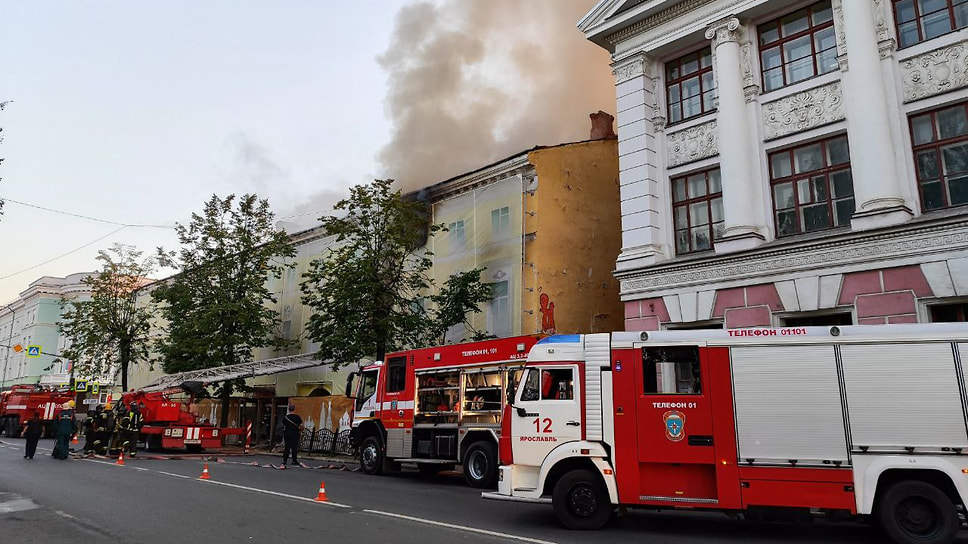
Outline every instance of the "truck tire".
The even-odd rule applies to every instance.
[[[946,494],[933,485],[919,481],[902,481],[891,486],[886,492],[877,508],[877,516],[880,527],[891,540],[898,544],[949,544],[955,540],[959,527],[959,520],[955,506]]]
[[[495,445],[488,441],[478,441],[469,446],[463,458],[463,474],[469,486],[477,488],[490,488],[495,486],[498,469],[497,451]]]
[[[382,443],[375,435],[369,435],[363,441],[359,449],[359,458],[362,471],[368,474],[378,475],[383,473],[384,465],[384,455]]]
[[[603,482],[599,476],[590,470],[581,469],[568,472],[559,479],[554,488],[552,498],[553,509],[560,522],[568,529],[577,530],[593,530],[602,527],[611,517],[613,508]]]
[[[21,435],[21,430],[20,421],[18,416],[13,416],[6,419],[6,435],[11,438],[19,438]]]

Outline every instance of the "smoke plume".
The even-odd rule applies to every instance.
[[[615,112],[614,84],[607,52],[586,40],[575,24],[596,4],[592,0],[445,0],[435,3],[423,2],[406,6],[397,14],[396,27],[388,49],[378,60],[389,76],[386,111],[392,125],[391,141],[378,153],[384,176],[394,178],[406,192],[477,168],[530,147],[589,139],[589,113],[600,110]]]

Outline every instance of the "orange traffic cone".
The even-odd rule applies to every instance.
[[[78,436],[79,435],[75,434],[72,439],[72,444],[77,444],[79,443]]]
[[[325,486],[325,482],[321,482],[317,497],[314,500],[317,502],[328,502],[328,499],[326,495]]]
[[[123,450],[122,450],[117,461],[116,460],[116,465],[120,466],[124,466],[125,465],[124,458],[124,454]]]
[[[206,480],[210,479],[209,471],[208,469],[208,465],[207,462],[204,466],[203,471],[199,479]]]

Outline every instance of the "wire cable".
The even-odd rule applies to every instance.
[[[10,202],[15,204],[59,214],[80,218],[92,221],[115,225],[124,227],[143,228],[155,228],[174,229],[174,225],[131,224],[112,221],[54,209],[27,203],[0,196],[0,201]]]
[[[4,280],[40,267],[67,256],[77,252],[90,246],[123,230],[129,226],[127,225],[122,225],[121,227],[111,232],[92,241],[72,250],[43,262],[25,269],[0,277],[0,280]]]

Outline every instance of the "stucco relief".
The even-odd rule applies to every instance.
[[[741,61],[743,74],[744,94],[747,103],[752,102],[760,93],[760,88],[757,82],[756,74],[754,72],[754,63],[752,57],[752,43],[746,43],[741,48]],[[718,90],[718,77],[716,83]],[[719,71],[714,71],[715,75]]]
[[[643,57],[638,57],[615,67],[613,70],[613,74],[616,80],[616,84],[619,84],[644,74],[644,72],[646,61]]]
[[[781,274],[821,267],[828,269],[838,266],[877,259],[887,261],[919,255],[968,248],[968,230],[962,225],[956,228],[932,229],[910,232],[902,238],[879,237],[874,239],[866,238],[830,245],[807,249],[801,247],[712,263],[708,261],[662,270],[652,267],[643,274],[621,279],[621,291],[622,295],[654,289],[729,281],[771,274]]]
[[[936,95],[955,89],[968,86],[968,41],[963,41],[950,46],[937,49],[901,62],[901,70],[903,83],[904,101],[909,102]]]
[[[674,167],[718,154],[717,121],[712,121],[669,134],[667,142],[668,155],[667,160],[668,167]]]
[[[845,115],[840,81],[837,81],[826,85],[802,91],[765,104],[763,110],[766,141],[845,119]]]

